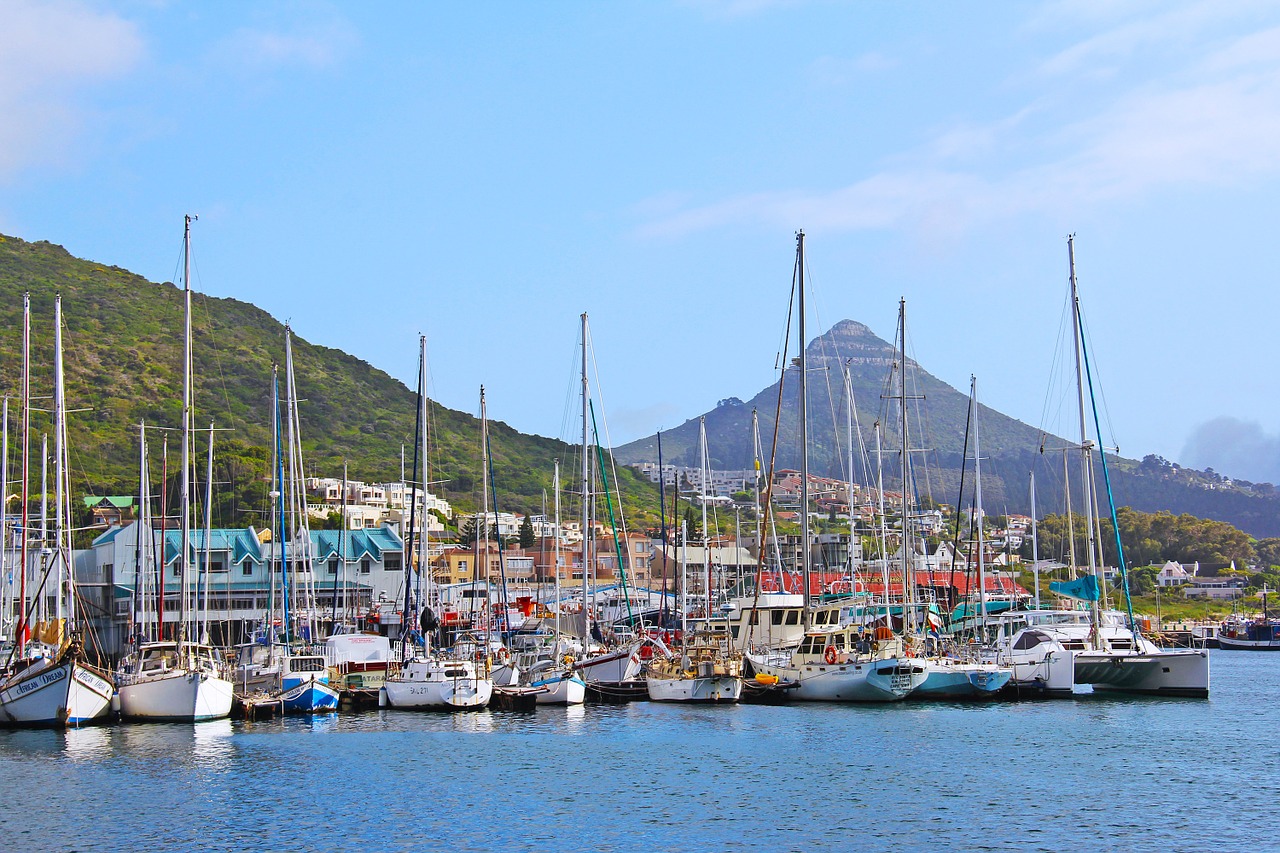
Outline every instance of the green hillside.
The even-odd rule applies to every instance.
[[[0,391],[10,397],[10,478],[18,478],[22,293],[31,293],[33,397],[52,394],[55,295],[62,294],[68,408],[76,410],[69,423],[73,490],[79,494],[137,494],[138,423],[148,422],[153,480],[159,480],[161,435],[150,428],[180,425],[183,293],[171,284],[154,283],[118,267],[76,259],[58,245],[0,236]],[[284,326],[262,310],[244,302],[195,294],[193,311],[195,424],[231,430],[216,434],[215,524],[266,524],[270,444],[272,366],[284,359]],[[414,393],[385,372],[341,351],[308,343],[294,335],[294,354],[307,473],[340,477],[345,459],[352,479],[379,482],[399,479],[401,445],[413,448]],[[541,509],[543,488],[550,490],[554,458],[569,459],[577,452],[557,440],[522,434],[501,423],[490,423],[500,509],[530,512]],[[478,418],[433,404],[430,417],[429,450],[433,480],[448,479],[440,489],[457,508],[476,508],[480,463]],[[631,514],[652,490],[628,474],[623,485]],[[38,412],[32,416],[35,434],[48,431],[49,415]],[[205,437],[196,439],[197,470],[203,479]],[[178,462],[178,439],[169,432],[171,475]],[[39,473],[38,446],[33,451],[33,477]],[[33,407],[48,409],[48,400],[37,400]]]

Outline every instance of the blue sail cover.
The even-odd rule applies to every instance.
[[[1073,598],[1086,601],[1098,601],[1100,597],[1100,589],[1096,576],[1089,574],[1072,581],[1050,582],[1050,591]]]

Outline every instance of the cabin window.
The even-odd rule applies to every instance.
[[[754,609],[750,611],[749,620],[749,625],[757,625],[759,621],[758,618],[759,612]]]
[[[784,611],[776,610],[771,612],[771,620],[773,625],[783,625]]]
[[[731,636],[735,639],[737,639],[739,635],[739,625],[731,625]]]
[[[786,612],[786,620],[785,624],[790,625],[798,625],[800,613],[798,610],[792,610]]]

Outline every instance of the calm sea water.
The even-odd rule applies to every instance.
[[[684,707],[646,703],[542,710],[528,716],[491,712],[451,715],[388,711],[254,723],[109,726],[70,732],[0,731],[0,848],[11,850],[520,850],[660,850],[1111,849],[1267,848],[1278,841],[1276,736],[1280,721],[1280,654],[1213,651],[1210,700],[1085,698],[1037,703]]]

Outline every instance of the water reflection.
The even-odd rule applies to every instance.
[[[72,760],[83,761],[101,760],[111,757],[114,751],[112,728],[104,726],[92,726],[67,730],[63,735],[63,743],[66,756]]]

